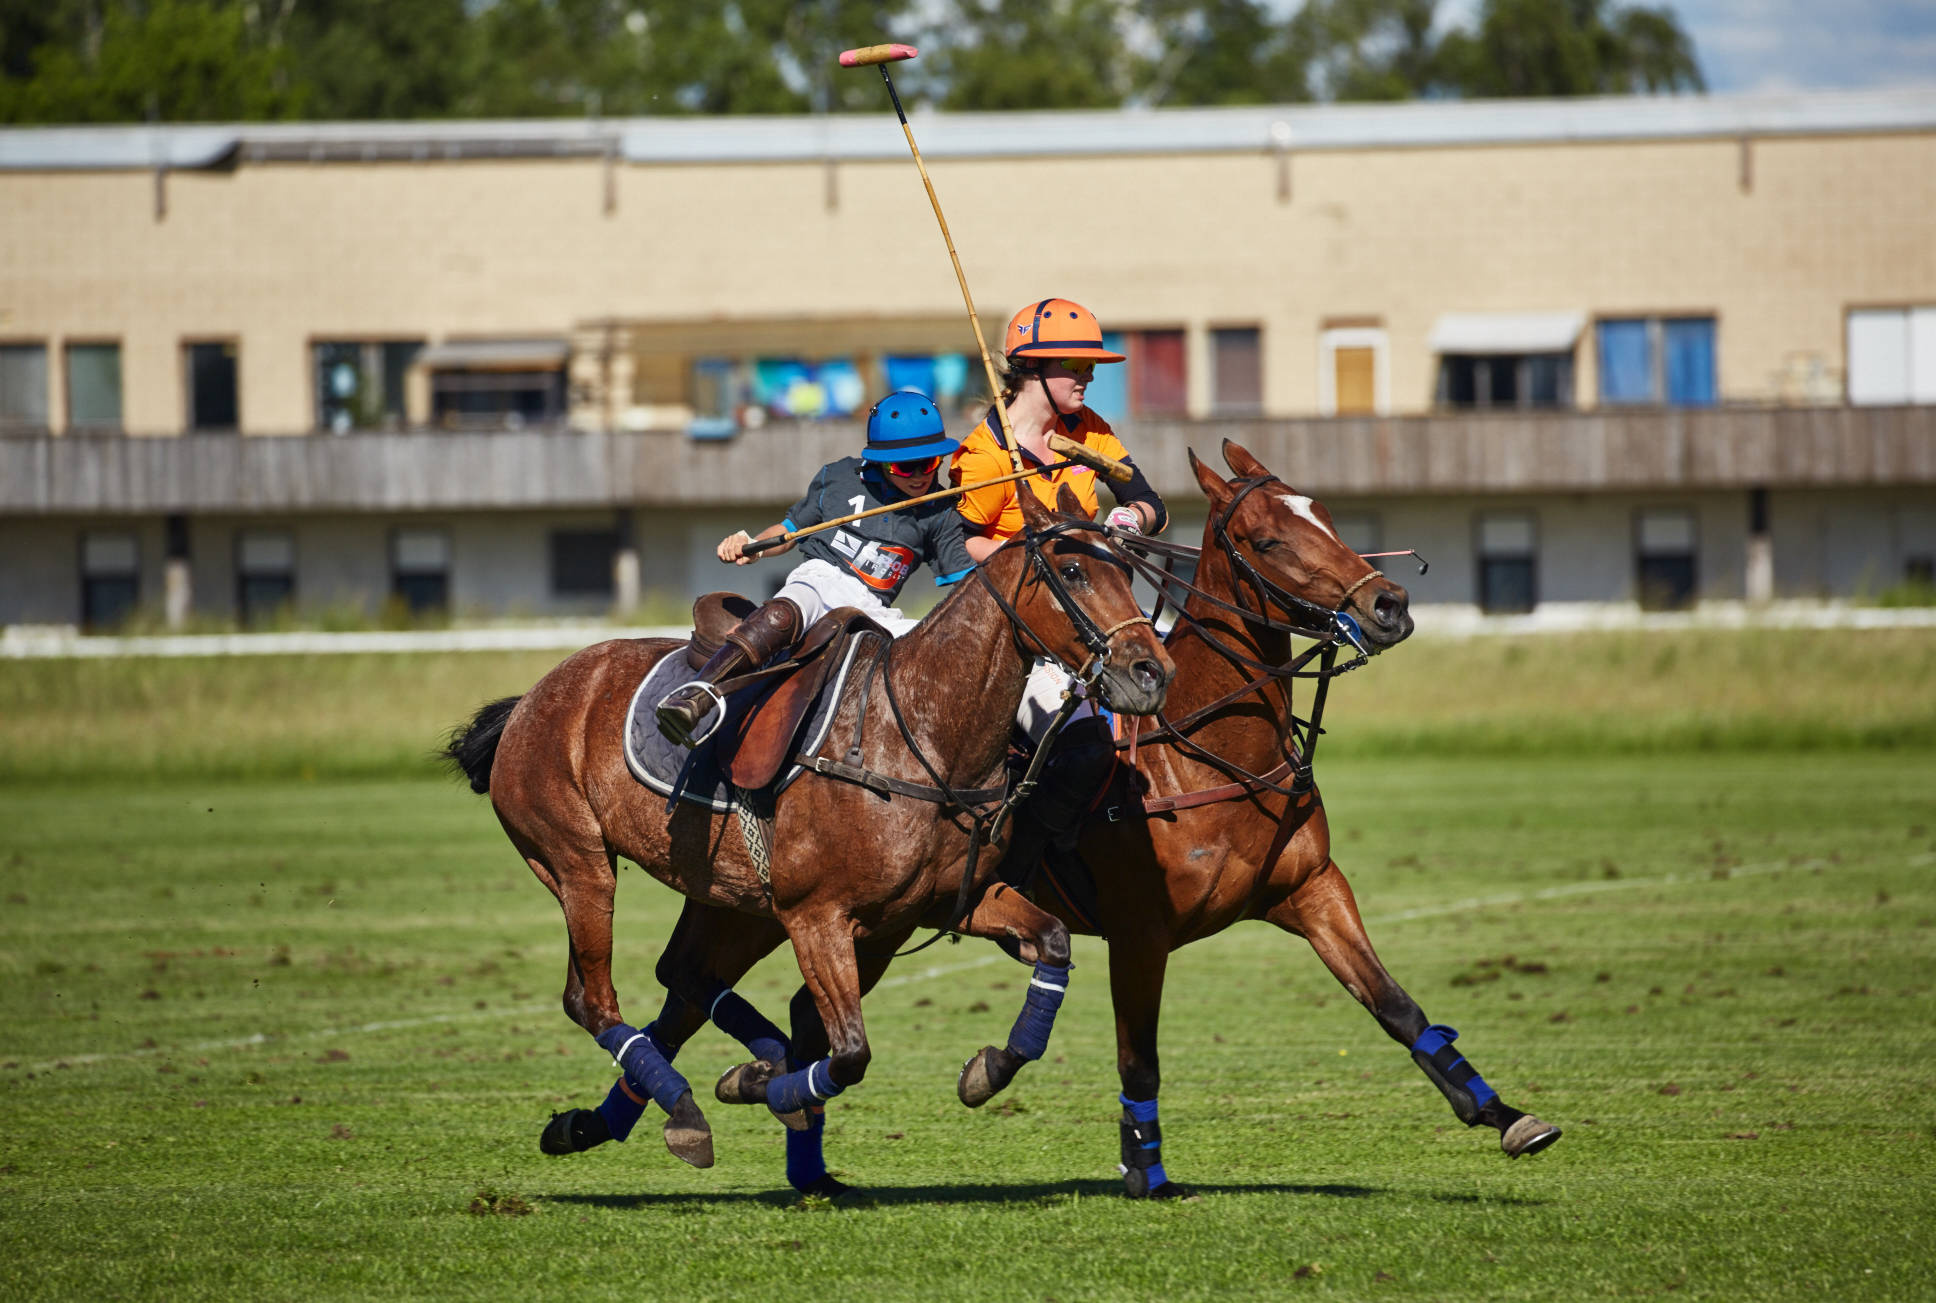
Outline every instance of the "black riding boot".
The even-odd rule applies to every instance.
[[[1026,882],[1046,853],[1060,862],[1074,858],[1084,817],[1113,768],[1116,750],[1107,720],[1091,715],[1065,725],[1038,777],[1037,789],[1016,814],[1014,837],[1002,868],[1003,880],[1019,885]]]
[[[669,740],[686,747],[695,745],[693,734],[719,701],[718,694],[709,688],[739,674],[757,669],[792,644],[801,632],[801,612],[790,599],[776,598],[764,603],[726,635],[722,647],[710,657],[694,682],[682,686],[667,695],[655,709],[659,731]]]

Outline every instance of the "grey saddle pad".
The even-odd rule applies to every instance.
[[[636,690],[626,715],[625,758],[634,777],[658,794],[695,803],[723,813],[738,806],[739,791],[727,777],[722,749],[737,735],[739,721],[765,694],[766,684],[755,684],[727,697],[725,717],[707,741],[691,751],[667,740],[658,732],[654,709],[668,693],[697,677],[685,660],[685,647],[681,644],[657,661]],[[874,638],[852,638],[838,670],[821,693],[803,725],[796,753],[815,754],[824,741],[861,648],[875,646]],[[776,794],[790,785],[805,768],[789,760],[769,789]],[[701,723],[701,732],[720,716],[717,708]]]

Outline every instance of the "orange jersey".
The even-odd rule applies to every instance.
[[[1068,485],[1080,500],[1082,513],[1093,520],[1099,505],[1098,474],[1087,466],[1073,465],[1057,471],[970,491],[960,496],[958,507],[968,533],[1006,540],[1023,532],[1023,516],[1016,490],[1026,483],[1041,501],[1054,510],[1060,486]],[[1004,448],[997,417],[991,412],[967,437],[954,455],[951,482],[956,485],[987,480],[1013,472],[1009,452]],[[1103,418],[1084,408],[1078,428],[1067,436],[1112,459],[1127,460],[1127,451]],[[1025,449],[1021,454],[1024,467],[1039,463]]]

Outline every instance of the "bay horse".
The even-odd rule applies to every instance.
[[[630,775],[623,750],[629,701],[651,668],[684,645],[673,639],[611,640],[574,653],[521,696],[491,703],[452,733],[443,753],[491,803],[514,847],[563,908],[569,940],[564,1011],[612,1055],[622,1074],[604,1105],[555,1117],[542,1142],[548,1152],[570,1152],[628,1132],[650,1098],[666,1111],[666,1146],[695,1167],[713,1162],[711,1133],[686,1081],[669,1064],[681,1040],[624,1023],[611,975],[613,910],[620,856],[686,896],[690,906],[660,971],[678,982],[678,994],[746,1044],[759,1066],[720,1084],[722,1099],[767,1103],[791,1128],[807,1130],[821,1101],[862,1081],[871,1057],[859,1003],[919,921],[954,897],[959,929],[970,936],[1025,938],[1038,964],[1010,1043],[1028,1058],[1041,1054],[1069,975],[1067,929],[1013,890],[978,894],[1000,859],[1009,730],[1035,656],[1057,658],[1119,711],[1158,710],[1174,669],[1133,593],[1128,568],[1064,488],[1057,513],[1023,493],[1026,530],[964,579],[916,628],[897,640],[883,637],[865,673],[851,674],[824,745],[852,739],[845,761],[805,774],[771,804],[766,841],[735,815],[690,802],[669,803]],[[730,970],[741,953],[768,951],[790,939],[811,1000],[793,1019],[808,1057],[721,982],[692,983],[678,947],[704,944]]]
[[[1084,826],[1079,850],[1086,864],[1100,866],[1093,917],[1056,891],[1043,891],[1038,902],[1074,932],[1106,936],[1118,1041],[1121,1159],[1127,1196],[1165,1198],[1188,1194],[1161,1163],[1158,1027],[1168,955],[1244,920],[1263,920],[1307,940],[1325,966],[1411,1056],[1467,1126],[1491,1126],[1508,1158],[1539,1152],[1560,1138],[1561,1130],[1507,1105],[1452,1045],[1456,1031],[1431,1022],[1378,959],[1332,850],[1324,809],[1312,775],[1312,755],[1334,655],[1341,647],[1371,653],[1396,645],[1413,632],[1407,593],[1340,541],[1328,509],[1277,479],[1244,448],[1226,440],[1223,455],[1237,478],[1227,480],[1190,455],[1190,464],[1211,507],[1183,611],[1166,644],[1179,673],[1153,732],[1130,725],[1119,746],[1120,778]],[[777,943],[738,921],[703,915],[689,905],[659,970],[670,990],[682,973],[710,972],[733,981]],[[991,1045],[966,1064],[956,1089],[965,1104],[978,1107],[1006,1085],[1024,1060]],[[670,1000],[660,1026],[677,1044],[707,1021],[704,1006]],[[1308,720],[1296,715],[1290,691],[1299,677],[1317,682]],[[1292,637],[1316,640],[1308,650],[1294,654]],[[1171,593],[1178,582],[1145,569]],[[1305,668],[1321,653],[1323,669]]]
[[[1109,801],[1085,823],[1079,851],[1088,865],[1103,865],[1093,919],[1080,916],[1067,899],[1043,892],[1044,905],[1077,932],[1107,936],[1123,1110],[1120,1126],[1126,1194],[1166,1198],[1186,1192],[1169,1178],[1160,1157],[1158,1027],[1168,955],[1244,920],[1262,920],[1308,941],[1330,972],[1410,1054],[1467,1126],[1491,1126],[1508,1158],[1538,1152],[1560,1138],[1561,1130],[1505,1104],[1452,1046],[1456,1031],[1431,1022],[1378,959],[1332,849],[1324,808],[1312,774],[1312,758],[1334,651],[1356,644],[1367,653],[1393,646],[1413,632],[1407,593],[1341,541],[1327,509],[1279,480],[1241,446],[1226,440],[1222,451],[1236,478],[1228,481],[1190,455],[1191,466],[1210,504],[1197,570],[1167,645],[1179,674],[1154,731],[1143,733],[1132,718],[1118,756],[1130,761],[1118,804]],[[1315,638],[1324,655],[1307,721],[1296,716],[1291,693],[1311,654],[1293,655],[1292,637]]]

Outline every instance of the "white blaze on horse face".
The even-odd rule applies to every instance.
[[[1338,542],[1335,532],[1316,516],[1313,508],[1315,500],[1305,495],[1285,494],[1278,497],[1295,515],[1309,522],[1327,536]]]

